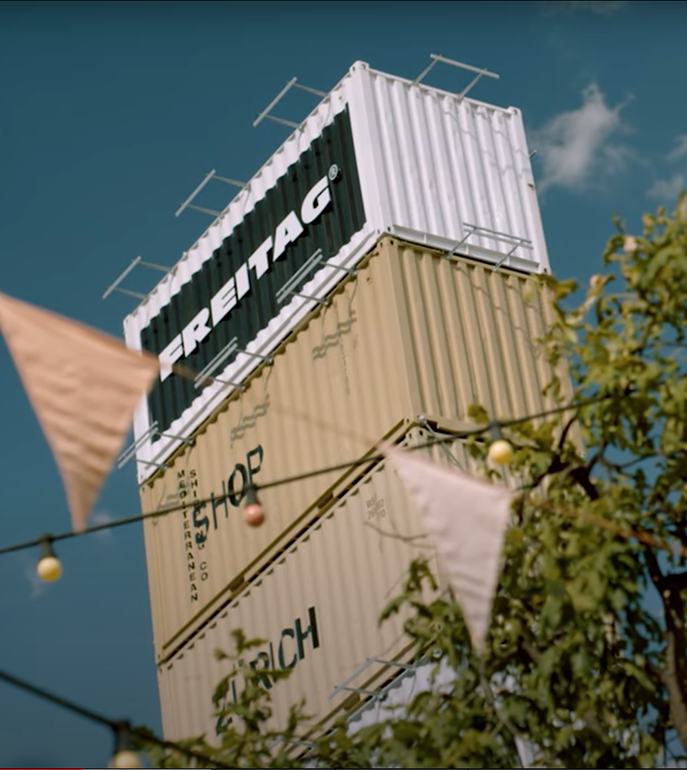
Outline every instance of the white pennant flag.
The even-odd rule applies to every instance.
[[[415,457],[408,452],[386,447],[383,452],[397,467],[401,480],[419,505],[428,531],[434,541],[439,561],[448,578],[463,615],[475,649],[479,654],[483,654],[490,620],[492,603],[499,577],[502,547],[513,495],[509,491],[455,469],[421,458]]]
[[[137,402],[152,385],[159,370],[157,358],[132,351],[116,339],[72,320],[0,293],[0,327],[29,399],[52,451],[63,479],[74,530],[83,530],[92,505],[125,439]]]

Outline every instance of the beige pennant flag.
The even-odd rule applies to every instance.
[[[513,496],[509,491],[455,469],[413,455],[407,451],[386,447],[383,452],[395,465],[402,481],[417,503],[422,513],[428,532],[434,541],[439,561],[449,580],[457,601],[460,606],[475,649],[480,655],[484,652],[493,599],[499,576],[503,541],[510,514],[510,507]]]
[[[115,338],[64,317],[0,293],[0,328],[35,413],[53,453],[63,480],[74,531],[84,530],[88,515],[126,437],[137,402],[152,385],[158,373],[158,359],[148,354],[142,355],[129,349]]]

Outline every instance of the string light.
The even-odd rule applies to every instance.
[[[131,733],[131,728],[128,722],[123,722],[116,725],[114,729],[115,739],[115,747],[112,759],[108,765],[108,768],[141,768],[142,766],[139,756],[133,748],[130,737]]]
[[[39,540],[39,560],[37,566],[37,573],[41,579],[47,582],[54,582],[60,578],[62,573],[62,566],[59,560],[56,556],[52,546],[52,538],[48,535],[43,535]]]
[[[246,505],[244,506],[243,515],[244,520],[249,526],[258,527],[264,523],[265,517],[263,509],[257,497],[257,487],[251,482],[246,489]]]
[[[506,420],[466,431],[456,431],[443,438],[434,438],[430,441],[407,448],[407,451],[414,451],[452,442],[458,439],[482,435],[496,425],[500,428],[517,425],[528,421],[580,408],[610,399],[613,395],[607,394],[523,417]],[[43,536],[53,542],[112,529],[117,527],[140,522],[183,510],[187,507],[186,502],[178,505],[166,507],[159,510],[120,519],[77,532],[71,531],[55,535]],[[386,459],[381,455],[371,454],[358,459],[326,467],[261,484],[262,490],[309,479],[318,476],[341,470],[348,470]],[[17,544],[0,549],[1,555],[40,546],[41,539]],[[198,505],[206,504],[210,505],[229,498],[228,494],[196,501]]]
[[[513,455],[513,447],[506,439],[498,439],[491,444],[488,453],[489,459],[496,464],[501,465],[508,465],[512,461]]]
[[[141,759],[130,743],[132,735],[145,742],[165,748],[224,770],[229,770],[229,766],[219,761],[150,734],[146,731],[131,728],[128,722],[115,722],[28,683],[0,670],[0,680],[94,721],[109,726],[115,734],[115,749],[109,768],[142,768]],[[0,555],[32,547],[39,546],[40,554],[37,571],[42,579],[52,582],[61,576],[62,566],[53,549],[53,542],[148,519],[184,509],[185,504],[108,523],[77,532],[68,532],[57,536],[45,535],[34,541],[0,549]],[[491,461],[503,465],[509,463],[513,455],[513,446],[502,436],[501,427],[519,424],[531,420],[601,402],[610,399],[611,395],[603,395],[523,418],[491,423],[485,427],[467,431],[453,433],[446,437],[408,448],[412,450],[425,448],[490,431],[492,439],[487,455]],[[337,470],[349,469],[384,459],[383,455],[369,455],[357,460],[260,485],[263,489],[310,478]],[[260,526],[264,520],[264,512],[258,499],[256,486],[251,484],[246,489],[246,505],[244,509],[244,520],[252,526]],[[626,535],[642,540],[647,537],[638,532],[628,531]],[[599,520],[598,524],[610,529],[612,523]]]
[[[492,423],[489,427],[492,440],[488,452],[488,457],[491,462],[498,465],[508,465],[512,460],[514,452],[512,445],[504,438],[499,423]]]

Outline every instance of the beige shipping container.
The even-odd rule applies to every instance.
[[[214,741],[219,727],[227,722],[217,718],[211,698],[220,680],[233,670],[234,661],[215,659],[215,649],[233,655],[232,630],[241,629],[248,638],[264,639],[264,645],[248,652],[242,663],[259,669],[292,670],[288,679],[275,682],[265,675],[263,681],[270,693],[273,716],[270,724],[277,729],[285,727],[290,707],[306,698],[305,710],[312,718],[311,726],[326,727],[335,716],[359,707],[369,692],[376,692],[385,682],[401,673],[413,654],[412,641],[403,630],[408,608],[379,625],[380,613],[390,600],[401,594],[412,558],[427,558],[437,576],[433,545],[426,534],[420,515],[393,467],[381,461],[357,483],[206,626],[194,636],[169,660],[158,668],[164,736],[174,741],[201,734]],[[414,453],[445,464],[455,462],[466,470],[473,467],[459,439],[446,445],[415,449]],[[415,446],[425,444],[432,435],[416,427],[405,438],[402,445]],[[239,675],[228,689],[224,700],[237,700],[243,681]]]
[[[351,461],[373,450],[380,438],[405,433],[420,415],[449,430],[470,427],[466,413],[471,402],[481,402],[496,418],[522,417],[552,406],[541,398],[541,388],[552,375],[535,340],[544,333],[551,316],[546,291],[534,277],[460,257],[449,259],[442,254],[385,236],[360,264],[356,275],[335,289],[327,306],[310,313],[275,353],[273,365],[263,365],[247,383],[246,391],[225,402],[194,435],[194,445],[181,450],[168,461],[169,469],[156,474],[141,489],[143,511],[152,512],[178,501],[189,502],[184,511],[151,519],[144,526],[157,663],[168,659],[178,646],[238,594],[245,583],[267,566],[359,476],[364,469],[337,470],[259,492],[268,519],[261,528],[251,529],[241,520],[241,492],[250,475],[257,485]],[[194,507],[194,500],[223,497],[229,491],[234,498]]]

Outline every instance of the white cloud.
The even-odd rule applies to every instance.
[[[668,154],[668,160],[675,161],[687,156],[687,133],[677,136],[676,141],[678,146]]]
[[[591,1],[554,1],[541,3],[544,12],[550,15],[572,14],[582,12],[589,12],[601,15],[609,15],[617,12],[625,8],[628,4],[627,0]]]
[[[671,171],[673,176],[655,180],[653,186],[647,191],[647,196],[659,200],[662,204],[670,206],[674,204],[681,193],[687,189],[687,162],[680,161],[687,161],[687,133],[675,136],[675,147],[664,156],[663,160],[672,165]]]
[[[671,178],[664,180],[657,180],[649,191],[647,196],[658,199],[666,203],[674,203],[681,192],[687,188],[687,175],[678,173]]]
[[[627,127],[621,119],[620,112],[627,102],[611,107],[607,104],[604,96],[596,83],[591,83],[582,93],[583,103],[577,110],[561,113],[553,117],[540,129],[531,133],[530,144],[537,152],[543,167],[543,175],[539,187],[542,192],[548,188],[556,186],[572,189],[579,189],[600,178],[624,169],[632,155],[630,149],[614,141],[617,135],[626,131]]]

